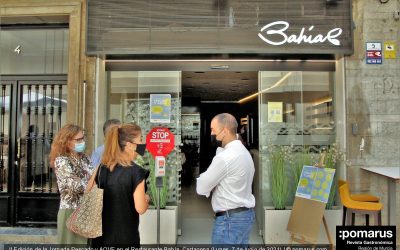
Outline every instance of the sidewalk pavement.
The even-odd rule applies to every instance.
[[[4,244],[11,244],[15,243],[26,244],[56,244],[57,230],[54,228],[42,228],[20,227],[0,227],[0,250],[4,250]]]

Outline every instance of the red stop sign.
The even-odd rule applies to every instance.
[[[149,133],[147,134],[146,139],[147,148],[149,152],[154,156],[152,157],[161,156],[167,156],[174,148],[174,135],[168,128],[160,127],[156,127],[152,129],[151,129]]]

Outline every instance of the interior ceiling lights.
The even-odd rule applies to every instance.
[[[283,76],[283,77],[270,87],[269,87],[258,92],[248,96],[239,100],[238,103],[242,103],[252,99],[259,95],[260,94],[272,89],[278,86],[283,83],[286,79],[292,75],[292,72],[288,72],[288,73]]]

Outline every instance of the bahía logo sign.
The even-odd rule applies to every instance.
[[[307,43],[312,44],[319,43],[323,43],[327,41],[336,46],[340,46],[340,40],[336,39],[342,34],[342,28],[335,28],[328,31],[326,35],[322,34],[313,35],[309,35],[305,34],[306,28],[303,27],[298,35],[294,34],[286,34],[286,32],[289,27],[289,23],[285,21],[276,21],[263,26],[258,35],[263,41],[269,44],[274,45],[282,45],[286,43],[298,43],[296,44]],[[308,28],[308,31],[312,31],[315,27],[313,25]],[[273,41],[270,36],[275,36]]]

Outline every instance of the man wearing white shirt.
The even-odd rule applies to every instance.
[[[94,170],[100,163],[104,150],[104,144],[102,144],[102,145],[95,149],[92,154],[91,157],[91,165]],[[107,132],[109,131],[111,127],[120,125],[121,124],[120,120],[116,119],[110,119],[106,121],[103,126],[103,133],[105,138]]]
[[[215,213],[215,217],[214,226],[212,234],[212,244],[248,244],[250,233],[255,220],[254,208],[255,204],[255,198],[252,194],[252,183],[254,175],[254,164],[251,155],[241,142],[237,137],[236,133],[238,125],[236,120],[231,114],[223,113],[214,117],[211,123],[211,139],[218,146],[216,154],[207,170],[197,178],[197,194],[209,197],[212,191],[212,206]]]

